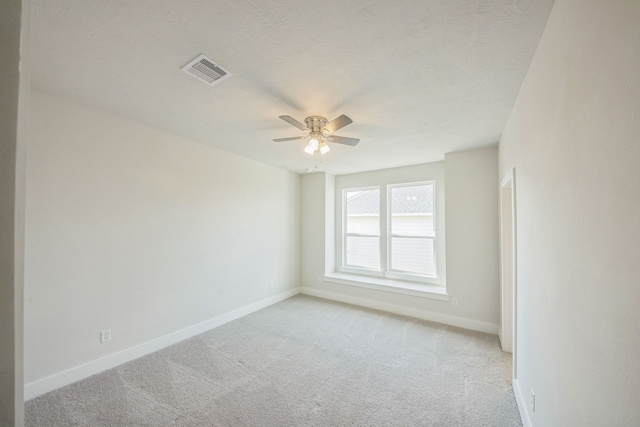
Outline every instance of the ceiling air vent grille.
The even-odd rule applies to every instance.
[[[182,70],[210,85],[215,84],[231,76],[231,73],[215,63],[210,59],[203,55],[200,55],[182,68]]]

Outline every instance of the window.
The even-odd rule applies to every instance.
[[[434,187],[433,183],[398,185],[389,186],[389,220],[390,224],[389,249],[389,271],[404,274],[415,274],[430,277],[436,277],[434,211]]]
[[[437,283],[435,201],[435,181],[413,183],[391,184],[373,187],[343,189],[343,205],[342,262],[341,271],[351,273],[385,277],[392,279]]]
[[[346,208],[344,242],[345,252],[345,266],[374,270],[380,270],[380,192],[378,187],[370,189],[363,189],[345,190],[345,204]]]

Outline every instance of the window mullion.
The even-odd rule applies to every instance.
[[[380,262],[381,270],[384,272],[388,271],[389,267],[389,253],[390,245],[389,238],[390,232],[389,211],[390,207],[388,202],[389,196],[386,185],[382,185],[380,189],[380,239],[379,243],[380,249]]]
[[[341,235],[342,241],[341,256],[340,265],[344,267],[347,263],[347,191],[343,189],[342,198],[342,219],[341,223],[342,231]]]

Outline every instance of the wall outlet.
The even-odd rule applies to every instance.
[[[533,389],[531,389],[531,402],[532,412],[535,412],[535,393]]]
[[[318,283],[321,284],[323,283],[323,279],[321,275],[319,278],[318,276]]]
[[[270,282],[269,285],[269,289],[272,290],[273,290],[273,286],[274,286],[273,282]]]
[[[100,332],[100,342],[103,343],[107,342],[111,340],[111,330],[109,329]]]
[[[452,306],[454,307],[458,307],[458,299],[455,297],[453,297],[452,300]]]

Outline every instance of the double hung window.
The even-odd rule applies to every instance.
[[[381,266],[380,248],[380,192],[379,187],[361,189],[345,190],[344,243],[345,253],[344,266],[374,271],[379,271]]]
[[[342,272],[379,276],[400,280],[437,282],[435,208],[435,181],[384,185],[374,187],[343,189],[343,225]]]

